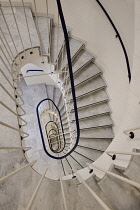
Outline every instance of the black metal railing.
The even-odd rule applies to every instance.
[[[45,127],[47,139],[48,139],[49,146],[52,152],[57,153],[59,153],[63,151],[65,147],[65,145],[62,141],[61,134],[60,136],[59,128],[56,122],[52,121],[49,121],[46,125]],[[49,125],[51,125],[50,127],[54,127],[50,129],[49,129]],[[55,141],[55,144],[52,143]],[[58,146],[57,147],[57,148],[54,147]]]
[[[73,152],[76,148],[79,142],[80,134],[80,128],[79,124],[78,113],[76,97],[75,90],[73,73],[72,66],[71,54],[70,49],[69,38],[67,29],[63,13],[60,0],[56,0],[58,9],[59,16],[60,18],[63,31],[64,35],[65,42],[65,46],[67,58],[68,64],[69,74],[70,86],[72,97],[72,103],[74,112],[75,120],[75,124],[76,128],[73,130],[76,131],[76,135],[73,140],[75,141],[72,144],[72,148],[68,150],[65,149],[65,145],[64,147],[66,153],[63,153],[65,154],[58,157],[57,157],[49,153],[46,148],[43,135],[40,121],[39,116],[39,111],[38,109],[40,105],[44,100],[48,100],[52,102],[56,109],[58,113],[61,124],[62,131],[65,144],[69,144],[69,142],[65,142],[66,139],[63,127],[62,118],[60,111],[53,101],[52,100],[48,98],[43,100],[37,105],[37,110],[36,108],[37,114],[38,122],[41,136],[43,145],[43,147],[48,156],[49,156],[55,159],[61,159],[65,158]]]
[[[53,99],[47,98],[45,99],[44,99],[41,101],[39,103],[36,108],[36,110],[38,122],[40,132],[43,146],[44,150],[48,156],[52,157],[50,158],[60,159],[64,157],[57,157],[54,155],[50,154],[46,147],[46,146],[43,133],[40,119],[40,114],[41,114],[39,110],[40,107],[43,102],[51,102],[55,109],[56,109],[58,117],[59,117],[59,120],[61,127],[62,134],[59,134],[58,138],[61,135],[63,138],[62,137],[60,141],[64,140],[63,141],[63,147],[58,149],[61,149],[58,151],[54,151],[54,149],[52,149],[51,141],[48,141],[50,150],[55,154],[56,153],[60,153],[65,149],[66,145],[66,140],[64,132],[62,120],[60,111],[59,110],[55,103],[51,100]],[[48,108],[46,105],[46,109],[44,107],[44,111],[45,110],[47,110]],[[48,122],[46,122],[46,126],[45,127],[49,124],[47,123],[50,123],[50,121]],[[57,142],[59,141],[58,139]],[[57,125],[57,122],[56,123]],[[47,134],[48,136],[48,133]]]
[[[125,58],[127,67],[128,74],[129,82],[131,82],[131,72],[129,60],[127,52],[124,44],[120,34],[117,28],[111,18],[106,10],[99,0],[96,0],[96,1],[103,11],[111,24],[116,33],[116,36],[119,40],[124,53]]]
[[[27,70],[26,73],[31,72],[44,72],[44,70]]]
[[[60,0],[56,0],[58,9],[58,11],[61,23],[64,35],[65,42],[65,46],[67,57],[68,64],[69,74],[71,89],[73,105],[75,118],[76,130],[77,135],[76,136],[76,140],[74,145],[73,146],[73,147],[70,152],[67,153],[64,157],[65,157],[71,154],[76,148],[79,142],[80,134],[80,128],[79,124],[78,113],[76,97],[75,91],[74,80],[72,66],[71,54],[70,49],[69,38],[67,29],[64,16],[61,4],[61,1]]]

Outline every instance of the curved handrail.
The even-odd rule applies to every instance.
[[[128,73],[129,82],[131,82],[131,73],[129,61],[128,55],[124,44],[120,35],[114,23],[106,10],[99,0],[96,0],[96,1],[99,5],[107,17],[113,28],[114,29],[119,40],[123,50],[125,56],[126,62]]]
[[[72,149],[66,154],[60,157],[57,157],[50,154],[46,149],[46,148],[45,144],[42,130],[40,121],[39,112],[39,107],[42,102],[48,100],[50,100],[53,104],[57,110],[59,115],[61,126],[64,139],[65,142],[65,136],[63,126],[60,112],[58,108],[54,102],[51,100],[53,99],[47,98],[45,99],[44,99],[38,103],[37,108],[36,106],[36,111],[37,115],[38,123],[40,131],[42,142],[45,153],[50,157],[56,159],[61,159],[65,158],[69,155],[74,151],[78,144],[76,141],[76,143]],[[63,143],[66,145],[66,142]]]
[[[56,159],[61,159],[64,157],[57,157],[50,154],[46,149],[46,148],[45,144],[42,130],[40,121],[39,112],[39,107],[42,102],[47,101],[51,101],[55,107],[58,112],[59,117],[61,125],[63,135],[64,141],[64,149],[66,144],[65,138],[63,126],[61,116],[61,114],[58,108],[55,103],[54,103],[52,99],[48,98],[45,99],[41,100],[38,104],[36,108],[36,110],[38,122],[40,132],[43,146],[44,150],[49,157]]]
[[[44,72],[44,70],[27,70],[26,73],[31,72],[35,72],[33,71],[38,72]]]
[[[50,121],[46,124],[45,128],[46,132],[47,139],[48,137],[49,146],[51,150],[51,151],[55,153],[55,151],[58,151],[59,150],[59,146],[58,145],[58,149],[54,150],[53,151],[52,144],[50,142],[50,136],[53,135],[54,135],[54,134],[51,134],[49,133],[53,131],[55,132],[55,135],[56,137],[57,133],[56,130],[53,129],[49,130],[49,132],[47,132],[47,127],[49,123],[55,123],[57,127],[57,129],[59,128],[58,127],[56,123],[52,121]],[[58,131],[58,132],[59,132],[60,131]],[[59,144],[59,141],[58,142]]]
[[[65,157],[72,153],[76,148],[79,142],[80,134],[80,129],[78,115],[77,105],[76,98],[74,82],[73,72],[72,68],[71,55],[70,49],[69,40],[68,34],[65,21],[62,9],[61,2],[60,0],[56,0],[59,14],[61,22],[64,35],[65,41],[66,50],[68,63],[69,71],[70,80],[71,86],[72,95],[74,108],[75,114],[75,119],[77,131],[77,135],[76,142],[71,151],[65,155]]]
[[[49,145],[52,152],[57,153],[58,153],[62,152],[65,147],[65,143],[62,149],[60,150],[59,149],[59,148],[56,150],[53,150],[52,145],[51,146],[50,142],[49,140]],[[46,131],[47,138],[50,138],[48,137],[49,133],[47,133],[47,129],[46,129],[49,123],[54,123],[56,125],[58,132],[59,135],[59,129],[57,123],[53,121],[49,121],[46,125],[45,127]],[[52,128],[49,132],[53,130],[56,131],[53,129]],[[58,142],[60,142],[60,147],[61,145],[61,141]],[[59,137],[59,141],[60,140],[60,136],[57,137]],[[56,151],[58,150],[60,151]]]

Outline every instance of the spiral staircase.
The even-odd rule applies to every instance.
[[[1,179],[0,180],[0,210],[48,209],[67,210],[89,210],[93,209],[136,210],[140,209],[140,148],[132,145],[132,151],[128,152],[108,152],[107,149],[113,140],[114,136],[113,129],[113,121],[111,117],[111,110],[109,106],[109,98],[107,92],[107,85],[104,79],[102,71],[95,62],[95,56],[86,49],[86,44],[82,41],[72,36],[72,30],[65,28],[65,23],[60,1],[56,1],[62,25],[54,23],[52,16],[48,15],[48,8],[46,3],[46,14],[38,14],[35,2],[34,0],[35,11],[33,12],[32,5],[23,2],[25,1],[11,3],[11,1],[1,3],[0,12],[0,18],[1,68],[0,72],[1,84],[1,129],[0,152]],[[96,162],[105,154],[110,164],[109,170],[100,167]],[[120,154],[122,159],[129,154],[131,158],[127,167],[123,167],[115,162]],[[125,131],[126,137],[132,141],[136,138],[134,130],[140,130],[136,128]],[[102,177],[97,175],[96,171],[103,173]]]

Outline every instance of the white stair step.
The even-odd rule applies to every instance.
[[[41,40],[42,50],[43,55],[48,55],[49,53],[49,33],[51,26],[51,21],[50,17],[48,20],[49,26],[49,30],[48,32],[47,19],[48,18],[39,16],[37,17],[38,21],[38,24],[40,36]]]
[[[22,7],[13,7],[14,12],[16,17],[18,26],[23,43],[25,49],[31,47],[31,45],[29,41],[29,36],[26,23],[24,12]],[[12,12],[10,7],[2,7],[5,17],[9,27],[11,33],[14,41],[17,48],[18,52],[22,52],[23,50],[21,42],[17,29]],[[31,36],[32,44],[33,47],[38,46],[39,46],[39,41],[35,25],[31,11],[31,9],[29,8],[25,8],[29,27]],[[0,15],[0,24],[3,31],[5,35],[7,40],[11,47],[11,49],[15,56],[16,56],[16,52],[14,46],[11,42],[11,39],[9,33],[5,24],[3,20],[2,15]]]
[[[65,105],[63,107],[62,106],[60,110],[61,116],[65,114]]]
[[[104,193],[106,197],[114,209],[118,210],[122,209],[133,210],[131,209],[139,210],[140,204],[140,192],[134,187],[120,180],[116,179],[116,178],[106,174],[103,179],[99,182],[98,183],[101,189]],[[112,166],[110,169],[110,171],[118,175],[120,175],[118,171]],[[112,186],[112,189],[109,187]]]
[[[109,127],[111,126],[107,127],[103,126],[105,127],[98,127],[94,129],[90,128],[91,129],[80,130],[80,137],[89,138],[113,138],[113,132],[111,127]]]
[[[42,152],[42,149],[37,148],[37,144],[35,148],[35,146],[33,147],[32,146],[34,145],[31,145],[26,142],[25,145],[26,147],[27,145],[32,147],[33,148],[29,150],[25,152],[25,156],[29,163],[34,162],[32,161],[37,161],[40,157],[40,153],[39,155],[40,149]]]
[[[50,157],[43,151],[40,153],[40,157],[34,165],[33,167],[35,171],[36,171],[40,174],[42,175],[43,174],[45,169],[47,168],[48,169],[46,175],[46,177],[50,179],[57,180],[59,179],[59,173],[57,172],[61,171],[59,172],[63,172],[62,166],[60,160],[57,160]]]
[[[82,205],[81,202],[80,196],[79,196],[75,180],[72,179],[72,180],[63,181],[64,191],[65,191],[66,201],[68,209],[73,210],[84,210]]]
[[[138,183],[140,183],[140,156],[132,156],[128,166],[124,173],[128,178]],[[133,153],[134,152],[140,153],[140,149],[133,149]]]
[[[77,153],[74,151],[72,154],[72,156],[84,167],[82,168],[86,167],[86,163],[88,162],[89,163],[93,163],[94,161],[93,157],[91,160],[90,156],[88,159],[88,156],[84,157],[82,155],[84,154],[81,155]]]
[[[4,209],[3,210],[13,208],[10,208],[16,205],[11,203],[14,200],[18,206],[24,209],[26,208],[31,197],[39,180],[40,178],[40,174],[39,176],[36,172],[35,173],[31,167],[28,167],[25,169],[13,176],[5,182],[4,183],[0,192],[0,209]],[[0,176],[3,177],[20,168],[28,164],[26,160],[22,150],[13,150],[7,154],[1,155],[0,160],[1,169],[0,172]]]
[[[40,208],[45,210],[46,209],[53,210],[57,208],[57,210],[64,210],[63,199],[61,187],[60,182],[52,180],[51,180],[44,178],[44,179],[41,185],[35,200],[32,207],[32,210],[35,210],[40,209]]]
[[[54,102],[56,105],[57,106],[60,99],[62,93],[61,92],[59,88],[55,88],[54,98]]]
[[[58,29],[57,26],[52,26],[51,41],[51,58],[53,63],[55,63],[60,52],[62,46],[64,42],[64,37],[62,27],[61,29],[60,25]],[[57,36],[57,32],[59,35],[58,34],[59,38],[58,40]],[[58,41],[58,50],[57,47],[57,39]]]
[[[79,119],[80,127],[81,129],[85,128],[89,128],[101,126],[108,125],[112,125],[113,123],[111,118],[110,115],[106,114],[107,115],[101,115],[100,117],[100,115],[96,117],[92,117],[88,118]]]
[[[23,51],[23,50],[20,39],[18,33],[15,23],[13,15],[10,7],[2,7],[2,10],[4,14],[6,21],[9,27],[10,32],[12,35],[13,39],[18,51],[19,52]],[[0,15],[0,24],[3,32],[9,44],[10,44],[11,40],[8,29],[7,28],[4,19],[3,21],[3,17],[1,13]],[[17,53],[14,47],[13,42],[11,46],[12,51],[16,57]],[[16,10],[16,8],[13,9]]]
[[[95,139],[97,138],[93,139],[92,140],[92,136],[91,138],[87,139],[89,138],[80,138],[79,145],[91,148],[95,149],[93,148],[100,150],[105,151],[111,142],[112,139],[104,139],[106,138],[100,139]]]
[[[78,153],[74,153],[79,159],[79,161],[83,159],[83,162],[80,163],[84,163],[84,167],[86,167],[86,164],[88,161],[93,162],[101,156],[103,152],[98,151],[94,150],[89,150],[84,148],[78,147],[77,147],[75,151]],[[85,157],[82,157],[83,154]]]
[[[54,86],[52,85],[47,85],[46,87],[47,91],[47,94],[48,98],[49,98],[53,101],[54,90]],[[50,110],[51,108],[53,111],[53,104],[50,100],[49,103]]]
[[[91,194],[86,188],[83,184],[81,184],[78,186],[78,190],[81,200],[82,204],[84,209],[89,210],[95,210],[99,209],[100,210],[104,210],[104,209],[99,203]],[[86,183],[97,195],[98,196],[99,196],[108,207],[113,210],[106,198],[104,194],[98,185],[94,177],[95,176],[91,176],[87,181],[86,179]]]
[[[78,85],[79,86],[75,87],[76,97],[78,97],[91,91],[93,91],[100,88],[105,87],[106,87],[106,85],[102,78],[99,76],[89,81],[87,81]]]
[[[66,159],[63,159],[62,161],[64,169],[66,175],[72,174],[72,171]]]
[[[1,168],[0,173],[0,177],[5,177],[3,176],[7,175],[21,167],[25,165],[27,162],[24,156],[24,154],[22,150],[11,150],[10,152],[3,154],[0,155],[0,162]]]
[[[86,106],[93,104],[102,102],[103,101],[108,100],[108,97],[104,89],[102,89],[97,91],[96,91],[92,93],[87,94],[82,96],[77,99],[77,106],[78,108]]]
[[[95,64],[92,62],[88,64],[89,65],[83,68],[83,69],[78,71],[74,76],[74,84],[77,85],[80,83],[84,82],[84,81],[89,79],[93,77],[95,77],[95,75],[98,75],[102,73],[101,69],[99,69],[99,67]]]
[[[20,210],[24,210],[26,209],[21,206],[22,205],[17,205],[19,204],[15,201],[13,201],[13,199],[11,197],[4,193],[3,192],[1,196],[0,194],[0,198],[1,197],[3,202],[2,202],[0,207],[1,209],[2,210],[6,210],[15,209]]]
[[[88,62],[94,59],[94,56],[85,50],[83,49],[81,49],[81,50],[78,55],[77,55],[73,61],[72,65],[73,69],[73,73],[80,69],[81,68],[82,68],[86,65],[88,64],[86,63],[90,63]]]
[[[73,60],[74,56],[78,55],[77,54],[84,45],[82,42],[72,38],[70,38],[69,41],[70,47],[71,57]],[[67,57],[66,53],[65,53],[63,61],[61,66],[61,70],[64,69],[64,68],[67,64],[68,63],[67,58]]]
[[[73,59],[72,66],[73,73],[76,77],[77,73],[78,72],[82,72],[83,69],[87,69],[88,66],[94,59],[93,55],[89,53],[83,49],[81,49],[77,56]],[[61,79],[64,79],[64,72],[61,76]],[[69,77],[69,73],[66,77],[68,78]]]
[[[109,113],[110,111],[110,109],[107,103],[105,101],[104,103],[98,104],[97,105],[93,105],[81,108],[82,109],[78,109],[78,113],[79,119],[81,118],[93,116],[96,115],[94,116],[104,113]],[[74,114],[73,116],[74,111],[73,113],[72,111],[71,120],[75,119]]]
[[[74,75],[74,84],[76,85],[86,80],[91,78],[100,73],[102,73],[101,69],[95,64],[94,65],[93,61],[90,62],[81,69],[80,69],[73,73]],[[68,82],[69,84],[69,79]]]
[[[73,170],[76,171],[82,169],[83,167],[79,165],[80,164],[76,162],[72,157],[74,157],[73,152],[70,157],[69,155],[67,158],[67,159]]]
[[[17,21],[19,29],[20,32],[22,37],[23,43],[25,47],[26,48],[24,49],[29,48],[30,44],[29,40],[29,36],[27,28],[26,21],[23,9],[22,7],[15,7],[17,19]],[[35,23],[33,18],[31,9],[27,7],[26,6],[25,10],[27,18],[30,34],[31,35],[32,45],[33,47],[38,46],[40,46],[38,37],[36,28]]]
[[[61,109],[64,105],[63,95],[60,99],[58,106],[58,109],[61,110]]]

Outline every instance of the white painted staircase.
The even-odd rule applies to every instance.
[[[27,207],[39,181],[47,167],[47,171],[31,209],[52,210],[54,209],[61,210],[65,209],[72,210],[112,209],[117,210],[140,210],[140,181],[139,177],[140,167],[140,156],[132,157],[127,168],[121,168],[115,163],[110,167],[109,171],[122,177],[138,183],[137,187],[133,185],[113,177],[106,173],[101,178],[96,175],[96,170],[87,167],[86,163],[92,163],[97,161],[107,149],[114,137],[112,128],[113,124],[111,117],[111,111],[108,104],[109,100],[106,90],[107,86],[102,76],[102,70],[96,65],[94,56],[86,50],[85,45],[82,41],[72,37],[70,31],[68,31],[72,62],[75,90],[78,110],[80,129],[80,137],[78,145],[74,151],[68,156],[62,159],[53,159],[46,154],[43,147],[36,112],[36,108],[39,102],[46,98],[53,100],[61,114],[64,131],[66,137],[67,149],[55,157],[61,157],[69,151],[73,145],[69,133],[69,125],[67,115],[67,110],[70,114],[70,125],[74,124],[75,120],[70,84],[69,74],[64,72],[68,69],[66,51],[63,46],[65,45],[62,27],[54,25],[52,17],[48,19],[49,27],[46,26],[47,18],[40,14],[36,19],[28,4],[25,8],[25,11],[27,16],[28,26],[27,25],[24,11],[20,4],[14,3],[13,11],[17,19],[17,22],[24,47],[23,49],[19,35],[16,26],[12,11],[8,4],[3,6],[0,14],[1,58],[1,71],[0,75],[2,87],[1,92],[1,101],[9,107],[9,111],[2,103],[0,113],[2,122],[18,129],[20,123],[22,131],[30,134],[26,138],[18,132],[1,124],[1,134],[0,147],[11,147],[32,147],[28,150],[14,149],[0,150],[0,177],[3,177],[28,164],[36,161],[32,167],[30,166],[15,175],[11,177],[0,185],[0,210],[19,210],[30,209]],[[22,98],[24,102],[22,109],[16,103],[21,103],[21,99],[14,97],[18,94],[11,87],[6,78],[12,83],[14,82],[10,74],[19,68],[30,62],[44,69],[49,62],[56,67],[53,73],[60,72],[59,77],[60,84],[55,77],[56,85],[44,84],[40,84],[38,76],[38,83],[33,85],[26,85],[26,78],[20,80],[19,84],[23,93]],[[46,110],[57,112],[52,103],[44,103],[40,109],[40,117],[44,115],[44,119],[48,119],[56,121],[57,118],[51,114],[45,113]],[[27,122],[27,126],[23,126],[23,121],[13,114],[17,111],[22,115],[24,109],[26,114],[20,117]],[[85,182],[102,201],[104,205],[85,187]],[[63,94],[65,94],[68,110],[65,107],[65,99]],[[108,155],[108,161],[112,164],[112,159]],[[83,180],[79,182],[78,174]],[[133,151],[139,153],[138,148]],[[10,56],[15,58],[15,60],[11,60]],[[49,74],[51,80],[53,79],[51,74]],[[72,132],[76,129],[72,126]],[[63,187],[61,181],[60,177],[62,177]],[[8,25],[9,31],[8,30],[6,24]],[[73,136],[76,137],[76,132]],[[4,72],[5,76],[1,73]],[[5,20],[3,19],[4,14]],[[64,189],[65,195],[63,194]]]

